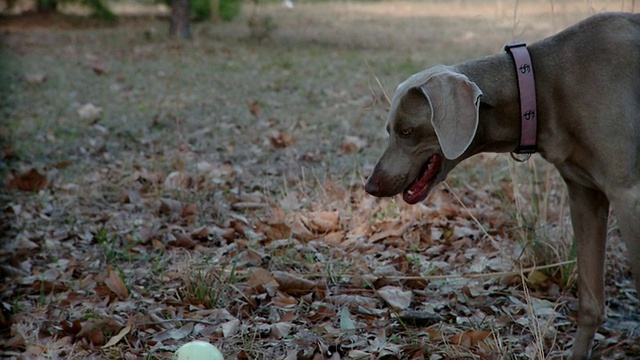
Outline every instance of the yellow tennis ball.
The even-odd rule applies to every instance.
[[[203,341],[193,341],[185,344],[180,347],[175,353],[174,360],[224,360],[222,353],[214,346],[207,342]]]

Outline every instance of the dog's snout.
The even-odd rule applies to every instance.
[[[365,191],[371,195],[375,196],[379,196],[381,187],[380,184],[380,178],[374,175],[376,174],[374,173],[370,175],[365,184]]]

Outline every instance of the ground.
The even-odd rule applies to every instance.
[[[296,3],[291,10],[276,4],[246,5],[242,18],[231,23],[196,23],[192,42],[167,39],[168,22],[161,18],[121,18],[117,24],[103,25],[64,18],[1,18],[0,129],[1,151],[0,268],[0,353],[7,358],[122,359],[169,359],[180,344],[196,339],[209,341],[232,359],[546,359],[559,358],[571,345],[577,311],[575,265],[565,189],[553,168],[536,156],[526,164],[515,163],[506,155],[487,154],[465,161],[424,203],[409,207],[399,199],[375,199],[364,192],[363,183],[385,146],[384,120],[394,86],[416,71],[441,63],[448,64],[495,53],[508,41],[541,39],[590,14],[606,10],[630,10],[627,2],[487,1],[359,2]],[[638,303],[613,216],[607,258],[607,321],[596,336],[596,355],[608,359],[640,358]]]

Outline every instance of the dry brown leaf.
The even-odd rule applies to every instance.
[[[47,176],[38,172],[36,169],[31,169],[24,173],[19,175],[15,175],[9,180],[8,187],[10,189],[15,189],[23,191],[30,191],[37,192],[43,189],[47,186]]]
[[[309,229],[305,224],[310,221],[303,215],[297,212],[295,212],[290,214],[285,221],[285,223],[291,230],[292,234],[296,239],[303,240],[308,240],[312,239],[316,237]]]
[[[96,120],[102,115],[103,109],[91,103],[87,103],[79,108],[77,112],[81,119],[94,121]]]
[[[412,291],[403,291],[401,288],[392,286],[385,286],[377,290],[377,294],[392,308],[398,310],[403,310],[407,309],[410,305],[412,300],[413,295]]]
[[[318,302],[314,303],[315,311],[309,317],[310,320],[317,323],[318,322],[335,318],[336,314],[337,314],[336,309],[333,305],[325,303]]]
[[[235,168],[231,163],[227,162],[212,167],[208,174],[208,176],[214,184],[231,184],[235,182],[239,170]]]
[[[151,241],[155,249],[161,250],[165,249],[165,247],[164,243],[157,239],[158,238],[153,238]]]
[[[10,348],[17,348],[22,347],[26,344],[26,340],[23,334],[23,330],[22,332],[17,325],[18,324],[13,324],[11,327],[11,336],[10,338],[5,340],[4,345],[5,347]]]
[[[107,276],[104,280],[105,285],[114,293],[121,299],[127,299],[129,295],[128,290],[124,282],[120,276],[111,266],[107,266]]]
[[[302,219],[307,221],[305,224],[307,228],[314,232],[319,233],[325,233],[338,230],[340,229],[339,212],[337,211],[319,211],[315,212],[308,213],[308,217]]]
[[[272,299],[272,304],[277,307],[282,309],[289,310],[293,310],[298,304],[298,300],[294,297],[279,293],[278,296],[277,296]]]
[[[398,237],[402,235],[405,231],[407,227],[411,225],[410,223],[405,223],[398,221],[393,222],[388,222],[382,223],[378,225],[379,231],[372,235],[371,236],[368,241],[371,243],[379,242],[378,241],[392,237]]]
[[[339,306],[361,306],[365,308],[375,308],[379,306],[380,302],[374,297],[355,295],[335,295],[333,296],[328,296],[326,299],[327,302],[332,303]]]
[[[308,293],[312,291],[316,287],[316,283],[312,281],[302,278],[286,272],[276,271],[272,274],[279,285],[278,289],[288,294],[296,295],[300,296]]]
[[[539,286],[543,285],[547,282],[548,278],[549,277],[540,271],[536,270],[537,271],[532,271],[527,278],[527,282],[532,286]]]
[[[164,199],[160,199],[159,212],[159,213],[164,215],[177,214],[181,214],[182,212],[183,206],[182,202],[173,199],[163,198]]]
[[[120,330],[119,333],[109,339],[109,340],[102,348],[104,349],[115,345],[116,344],[126,336],[130,332],[132,328],[132,324],[130,322],[129,324]]]
[[[491,333],[490,331],[482,330],[475,330],[453,335],[449,340],[450,343],[463,346],[468,348],[475,347],[480,342],[487,338]]]
[[[284,132],[278,131],[277,130],[272,132],[269,135],[269,139],[272,145],[276,148],[284,148],[292,145],[295,141],[294,137]]]
[[[151,173],[144,170],[138,173],[137,172],[136,180],[145,188],[151,187],[151,186],[160,184],[165,177],[163,173]]]
[[[359,151],[363,148],[366,147],[367,143],[364,139],[356,136],[350,136],[348,135],[344,137],[340,148],[343,153],[350,153]]]
[[[248,283],[251,287],[264,286],[264,285],[273,283],[276,281],[273,275],[267,270],[259,267],[252,270]]]
[[[106,65],[102,62],[94,62],[91,66],[91,68],[96,75],[102,75],[106,73],[107,69],[106,70]]]
[[[239,332],[241,323],[239,319],[234,319],[229,321],[222,324],[221,325],[222,333],[225,338],[228,338],[233,336]]]
[[[179,171],[174,171],[167,176],[164,180],[163,185],[164,190],[172,190],[179,189],[183,190],[188,189],[192,186],[194,182],[193,179],[184,173]]]
[[[43,345],[28,345],[25,350],[30,355],[32,355],[38,357],[44,353],[47,349],[47,347]]]
[[[286,322],[277,322],[279,323],[272,324],[271,327],[271,331],[270,333],[273,338],[277,339],[281,339],[289,335],[294,326],[292,323]]]
[[[185,218],[188,217],[195,215],[198,213],[198,208],[196,203],[188,203],[183,206],[180,212],[181,217]]]
[[[262,110],[260,105],[258,101],[254,100],[247,103],[248,107],[251,114],[256,117],[260,117],[262,113]]]
[[[89,340],[92,344],[96,346],[100,346],[104,345],[104,333],[113,330],[115,323],[111,318],[98,319],[94,318],[95,319],[87,319],[82,326],[82,330],[77,334],[76,338],[85,338]],[[121,325],[116,328],[120,329]]]
[[[337,246],[337,245],[341,244],[346,234],[342,231],[336,231],[327,234],[323,237],[323,241],[329,245],[330,246]]]
[[[187,322],[182,327],[178,328],[171,328],[167,330],[158,333],[153,336],[153,340],[161,342],[162,341],[170,339],[175,340],[179,340],[183,339],[188,336],[193,332],[195,323],[191,322]]]

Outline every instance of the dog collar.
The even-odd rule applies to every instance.
[[[531,154],[536,152],[537,148],[536,135],[537,137],[537,113],[535,83],[531,58],[525,43],[518,42],[516,43],[510,43],[505,46],[505,51],[509,53],[514,63],[517,76],[519,95],[521,125],[520,140],[518,146],[512,153],[529,155],[522,161],[526,161]]]

